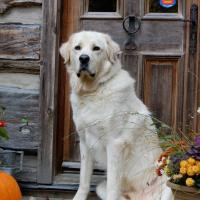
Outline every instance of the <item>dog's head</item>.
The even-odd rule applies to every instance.
[[[119,45],[112,40],[109,35],[97,32],[89,31],[83,31],[78,33],[73,34],[68,41],[61,46],[60,51],[61,56],[64,58],[67,68],[70,68],[71,73],[76,73],[77,77],[84,80],[84,77],[87,77],[94,81],[100,74],[102,75],[110,71],[110,68],[119,60],[119,56],[120,50]]]

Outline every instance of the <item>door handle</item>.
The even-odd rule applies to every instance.
[[[141,26],[141,20],[137,17],[133,15],[131,15],[126,17],[125,17],[123,21],[123,28],[126,32],[128,35],[128,39],[126,40],[124,45],[126,50],[135,50],[137,47],[136,43],[135,45],[135,40],[134,36],[139,30]]]

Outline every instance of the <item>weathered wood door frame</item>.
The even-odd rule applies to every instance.
[[[200,116],[197,112],[197,110],[200,105],[200,73],[199,69],[200,65],[200,1],[196,0],[188,0],[186,3],[186,18],[190,20],[190,8],[192,4],[196,4],[198,7],[198,20],[197,41],[196,52],[192,53],[190,51],[190,27],[191,29],[190,23],[186,23],[186,39],[185,66],[185,83],[184,87],[186,91],[184,95],[184,104],[185,102],[184,109],[184,113],[185,119],[184,117],[185,130],[189,132],[189,133],[193,131],[199,132],[200,130]]]
[[[69,98],[66,98],[66,91],[69,91],[69,85],[67,81],[66,72],[64,66],[63,61],[59,59],[59,49],[60,43],[66,41],[70,34],[75,30],[77,19],[76,20],[78,0],[70,1],[72,0],[43,0],[43,18],[42,41],[42,55],[43,65],[41,66],[40,79],[40,109],[41,135],[38,160],[38,173],[37,182],[43,184],[49,184],[53,183],[53,179],[61,166],[63,157],[63,139],[65,131],[69,131],[70,127],[69,123],[70,109]]]
[[[59,52],[58,50],[60,42],[60,10],[61,0],[43,0],[43,17],[42,40],[42,63],[40,75],[40,110],[41,134],[39,151],[38,160],[38,168],[37,183],[48,184],[52,183],[53,177],[55,170],[54,165],[55,167],[55,141],[57,125],[57,105],[58,97],[57,99],[58,87],[58,74]]]
[[[68,74],[67,74],[65,66],[63,62],[63,59],[60,59],[59,68],[59,97],[58,114],[58,122],[57,143],[59,144],[57,148],[57,154],[56,152],[57,159],[56,164],[57,162],[57,167],[58,171],[61,171],[63,159],[64,158],[68,160],[70,159],[71,148],[73,144],[72,140],[72,136],[73,135],[69,134],[73,129],[72,122],[71,107],[69,102],[70,86],[69,88]],[[69,37],[73,32],[78,30],[79,12],[80,4],[80,0],[74,0],[73,2],[69,0],[63,0],[62,3],[61,15],[60,22],[61,22],[60,29],[60,43],[66,42],[67,41]]]

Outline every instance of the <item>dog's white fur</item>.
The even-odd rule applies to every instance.
[[[107,170],[107,180],[101,183],[97,187],[97,193],[101,199],[108,200],[120,200],[124,199],[139,200],[174,200],[171,191],[166,185],[166,180],[165,176],[159,177],[155,174],[155,162],[161,152],[157,136],[151,120],[149,111],[139,98],[135,95],[134,80],[127,72],[121,69],[121,64],[119,59],[120,47],[108,35],[101,33],[89,31],[82,31],[71,36],[68,42],[63,44],[60,49],[60,53],[65,60],[67,70],[69,74],[71,87],[71,102],[73,110],[73,117],[80,139],[81,163],[80,186],[73,200],[86,200],[88,195],[94,160],[104,169]],[[76,76],[80,68],[79,56],[84,55],[88,55],[90,59],[87,72],[83,71],[79,77]],[[95,77],[91,77],[89,72],[95,74]],[[94,50],[94,46],[100,47],[100,49]],[[81,47],[78,49],[74,48],[77,46]]]

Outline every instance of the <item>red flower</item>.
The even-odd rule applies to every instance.
[[[161,169],[159,168],[156,169],[156,173],[158,176],[162,176]]]
[[[1,121],[0,119],[0,127],[5,127],[6,126],[6,122],[5,121]]]

